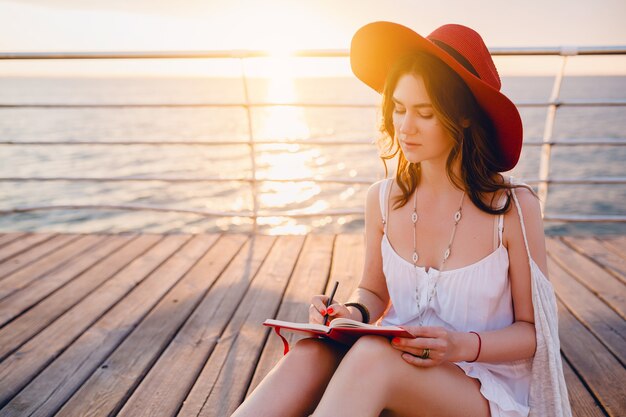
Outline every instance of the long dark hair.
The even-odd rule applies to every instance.
[[[419,183],[421,170],[420,163],[411,163],[405,158],[395,137],[392,96],[398,81],[405,74],[421,76],[432,105],[434,113],[453,139],[453,145],[446,162],[446,172],[449,179],[456,188],[466,191],[471,200],[480,210],[493,215],[505,214],[511,206],[511,189],[521,187],[529,189],[534,196],[539,198],[532,188],[523,184],[518,185],[505,183],[503,176],[498,172],[498,151],[495,144],[493,124],[484,112],[463,80],[448,66],[435,56],[422,52],[417,52],[398,60],[388,73],[382,95],[382,117],[380,128],[382,135],[377,141],[381,159],[385,168],[385,178],[388,173],[386,161],[398,155],[398,163],[395,178],[403,194],[394,201],[394,209],[404,206]],[[493,207],[496,192],[505,189],[507,196],[506,204],[501,208]],[[460,177],[453,173],[452,166],[458,157],[461,163]],[[485,202],[485,195],[492,193],[491,201]]]

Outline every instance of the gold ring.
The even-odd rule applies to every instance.
[[[430,354],[430,349],[428,348],[424,348],[423,353],[420,357],[422,359],[428,359]]]

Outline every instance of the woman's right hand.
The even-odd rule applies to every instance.
[[[325,295],[316,295],[311,298],[311,302],[309,306],[309,323],[324,324],[324,317],[327,313],[326,305],[329,297]],[[333,300],[334,303],[328,307],[328,318],[329,322],[336,318],[343,317],[352,319],[350,310],[344,305]]]

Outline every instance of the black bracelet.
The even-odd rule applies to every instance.
[[[361,312],[362,316],[362,322],[365,323],[369,324],[370,318],[369,310],[367,308],[364,304],[356,302],[350,302],[343,304],[347,307],[352,306],[356,308]]]

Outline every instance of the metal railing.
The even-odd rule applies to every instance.
[[[18,213],[45,210],[86,209],[100,209],[143,210],[188,213],[204,216],[233,217],[247,217],[253,219],[255,231],[258,218],[271,216],[304,217],[363,214],[362,209],[326,210],[313,213],[290,211],[259,211],[257,185],[261,182],[293,182],[306,181],[351,184],[370,184],[377,179],[369,178],[319,178],[315,177],[297,178],[258,178],[257,173],[255,146],[270,144],[298,144],[332,146],[371,146],[371,141],[272,140],[268,141],[255,140],[252,127],[251,108],[281,106],[333,108],[376,108],[375,104],[285,103],[255,103],[250,101],[247,76],[244,63],[246,59],[271,56],[270,52],[241,50],[233,51],[162,52],[72,52],[40,53],[34,52],[0,53],[0,60],[145,59],[191,59],[195,58],[238,59],[241,65],[241,75],[245,100],[240,103],[209,103],[146,104],[40,104],[36,103],[16,104],[0,103],[0,108],[137,108],[181,107],[186,108],[236,107],[245,109],[248,127],[248,140],[218,141],[112,141],[100,142],[78,141],[0,141],[1,146],[87,146],[92,145],[121,146],[134,145],[159,146],[180,145],[207,146],[223,146],[248,145],[252,173],[251,178],[241,177],[170,178],[152,177],[0,177],[1,182],[48,181],[93,181],[97,182],[110,181],[130,182],[135,181],[192,182],[217,182],[236,181],[249,183],[253,205],[252,210],[234,212],[222,211],[186,210],[162,207],[130,205],[54,205],[10,208],[6,210],[0,210],[0,214]],[[549,101],[521,101],[514,103],[519,107],[546,107],[547,113],[542,140],[525,141],[524,146],[542,147],[539,174],[537,178],[522,178],[527,184],[537,184],[544,221],[553,222],[626,222],[626,215],[544,215],[550,184],[626,184],[626,176],[611,177],[561,178],[550,177],[551,155],[553,146],[625,146],[626,139],[604,138],[570,139],[557,141],[553,139],[555,117],[559,108],[568,107],[626,106],[626,99],[578,100],[560,100],[561,87],[568,57],[578,55],[626,55],[626,46],[608,47],[589,47],[495,48],[489,49],[493,56],[527,56],[553,55],[562,57],[561,65],[555,79]],[[293,52],[293,57],[335,58],[348,56],[348,50],[304,50]]]

